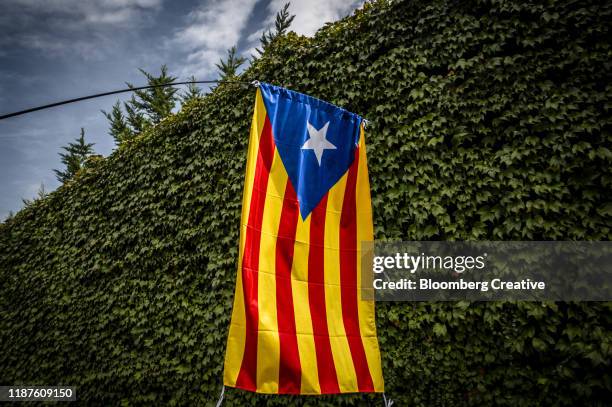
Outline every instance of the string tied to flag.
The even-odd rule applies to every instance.
[[[386,407],[391,407],[394,403],[394,402],[390,397],[388,400],[384,392],[383,393],[383,398],[385,406]],[[217,407],[219,407],[218,405]]]
[[[221,407],[222,403],[223,403],[224,397],[225,386],[222,386],[222,388],[220,396],[216,405],[216,407]]]

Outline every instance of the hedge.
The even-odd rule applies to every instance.
[[[241,75],[242,80],[268,81],[333,102],[368,118],[367,140],[377,240],[611,240],[611,86],[610,1],[429,1],[374,1],[341,21],[324,26],[312,39],[291,33],[278,39]],[[214,405],[220,391],[225,343],[235,283],[240,210],[247,140],[254,99],[254,89],[234,84],[225,84],[79,173],[76,178],[0,225],[0,384],[75,385],[81,405]],[[377,321],[387,393],[400,406],[498,405],[503,406],[606,405],[611,395],[612,312],[610,303],[378,303]],[[298,406],[383,405],[379,396],[351,395],[324,397],[260,396],[229,388],[225,405]]]

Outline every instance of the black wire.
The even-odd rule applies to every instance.
[[[53,107],[90,99],[116,94],[135,91],[138,90],[149,89],[176,85],[197,84],[229,83],[246,84],[250,86],[251,82],[237,81],[208,80],[206,81],[196,81],[176,82],[165,84],[144,86],[140,87],[134,87],[118,90],[90,95],[58,102],[11,113],[0,116],[0,120],[33,112]]]

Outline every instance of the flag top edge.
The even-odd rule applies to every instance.
[[[323,110],[330,114],[335,116],[341,120],[345,120],[351,122],[356,122],[359,126],[364,121],[363,117],[331,103],[307,94],[264,82],[260,82],[260,87],[264,90],[290,100],[310,105],[319,110]]]

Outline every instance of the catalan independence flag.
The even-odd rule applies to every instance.
[[[383,391],[383,380],[375,323],[374,302],[360,300],[361,266],[361,242],[374,240],[363,119],[357,115],[318,99],[262,82],[257,91],[249,144],[241,223],[240,254],[233,311],[227,345],[224,373],[224,385],[261,393],[282,394],[323,394]]]

